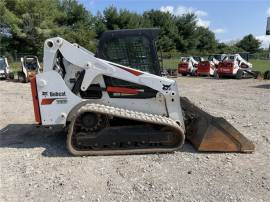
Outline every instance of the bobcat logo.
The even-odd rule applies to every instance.
[[[171,90],[171,84],[169,85],[162,84],[163,86],[163,88],[161,89],[166,90]]]
[[[51,92],[49,93],[51,97],[55,97],[58,96],[56,97],[62,96],[66,96],[66,94],[63,90],[63,92]]]
[[[47,96],[48,94],[48,92],[42,92],[43,97],[44,96]]]

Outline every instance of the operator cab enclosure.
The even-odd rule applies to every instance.
[[[21,60],[23,65],[21,66],[23,66],[29,71],[38,71],[39,69],[39,65],[38,58],[35,56],[24,56]]]

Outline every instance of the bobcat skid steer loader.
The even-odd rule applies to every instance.
[[[108,31],[104,32],[100,38],[97,50],[96,57],[109,61],[151,73],[159,76],[163,76],[162,71],[162,58],[157,57],[163,55],[158,53],[157,48],[158,42],[157,38],[159,32],[159,28],[145,28],[143,29],[127,29]],[[243,151],[254,150],[254,146],[242,135],[225,120],[222,118],[214,117],[197,107],[184,97],[180,97],[181,103],[181,107],[183,111],[186,130],[186,139],[193,144],[194,147],[199,151],[218,151],[222,152]],[[223,60],[226,55],[225,54],[213,55],[219,61]],[[129,84],[123,81],[120,85],[128,86]],[[114,83],[119,83],[119,81],[114,80]],[[199,60],[203,60],[200,57]]]
[[[19,81],[24,83],[29,82],[31,78],[32,78],[39,72],[40,68],[40,65],[37,56],[27,55],[28,56],[21,57],[21,71],[18,72],[18,79]]]
[[[209,115],[190,103],[186,98],[180,99],[176,82],[172,80],[101,59],[77,44],[72,44],[59,37],[46,40],[44,47],[44,72],[36,75],[31,81],[32,94],[36,121],[45,126],[61,125],[67,129],[67,148],[72,155],[106,155],[163,152],[171,152],[179,149],[183,144],[186,136],[200,151],[223,151],[250,152],[254,151],[254,145],[223,119],[216,118]]]
[[[232,55],[227,55],[223,60],[223,61],[218,64],[217,70],[217,74],[215,74],[216,78],[227,77],[233,77],[237,79],[248,78],[257,78],[258,76],[258,72],[253,72],[252,69],[252,64],[243,59],[240,54],[234,54]]]
[[[186,76],[188,75],[193,76],[197,75],[197,67],[199,63],[200,62],[196,60],[191,56],[187,57],[182,57],[181,56],[180,61],[178,65],[178,73],[182,75],[182,76]]]
[[[200,76],[214,76],[214,75],[216,72],[216,67],[217,69],[219,62],[226,56],[223,54],[221,55],[210,55],[208,58],[208,60],[199,62],[197,70],[197,75]]]
[[[9,65],[6,57],[4,57],[0,56],[0,79],[5,79],[9,78],[10,72]]]

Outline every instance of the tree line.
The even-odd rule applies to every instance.
[[[69,41],[77,43],[90,50],[95,51],[98,40],[102,33],[107,30],[124,29],[158,27],[160,28],[158,48],[164,52],[171,53],[179,52],[184,53],[190,53],[194,52],[203,54],[214,53],[230,53],[247,51],[253,53],[262,51],[260,48],[261,42],[250,34],[246,36],[238,42],[232,45],[225,44],[218,41],[214,33],[208,28],[202,27],[197,25],[197,16],[193,13],[188,13],[181,16],[176,16],[168,12],[162,12],[158,10],[150,10],[140,14],[123,9],[118,10],[115,6],[111,6],[102,11],[94,15],[76,0],[0,0],[0,54],[13,55],[16,53],[27,53],[42,56],[43,46],[45,39],[52,37],[59,36],[64,38]]]

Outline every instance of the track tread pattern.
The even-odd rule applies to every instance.
[[[172,152],[178,149],[183,145],[184,141],[184,125],[179,125],[172,119],[164,116],[147,113],[130,110],[125,109],[116,107],[108,106],[101,104],[89,103],[82,106],[72,115],[71,120],[72,120],[69,126],[67,140],[67,148],[70,152],[72,154],[76,156],[97,155],[106,155],[123,154],[156,153],[162,153]],[[128,119],[136,121],[139,121],[152,124],[162,125],[173,130],[181,139],[181,143],[177,147],[173,148],[139,149],[114,150],[86,151],[81,151],[74,149],[71,143],[72,136],[73,132],[73,128],[75,121],[76,117],[85,112],[91,112],[104,114],[110,116]]]

